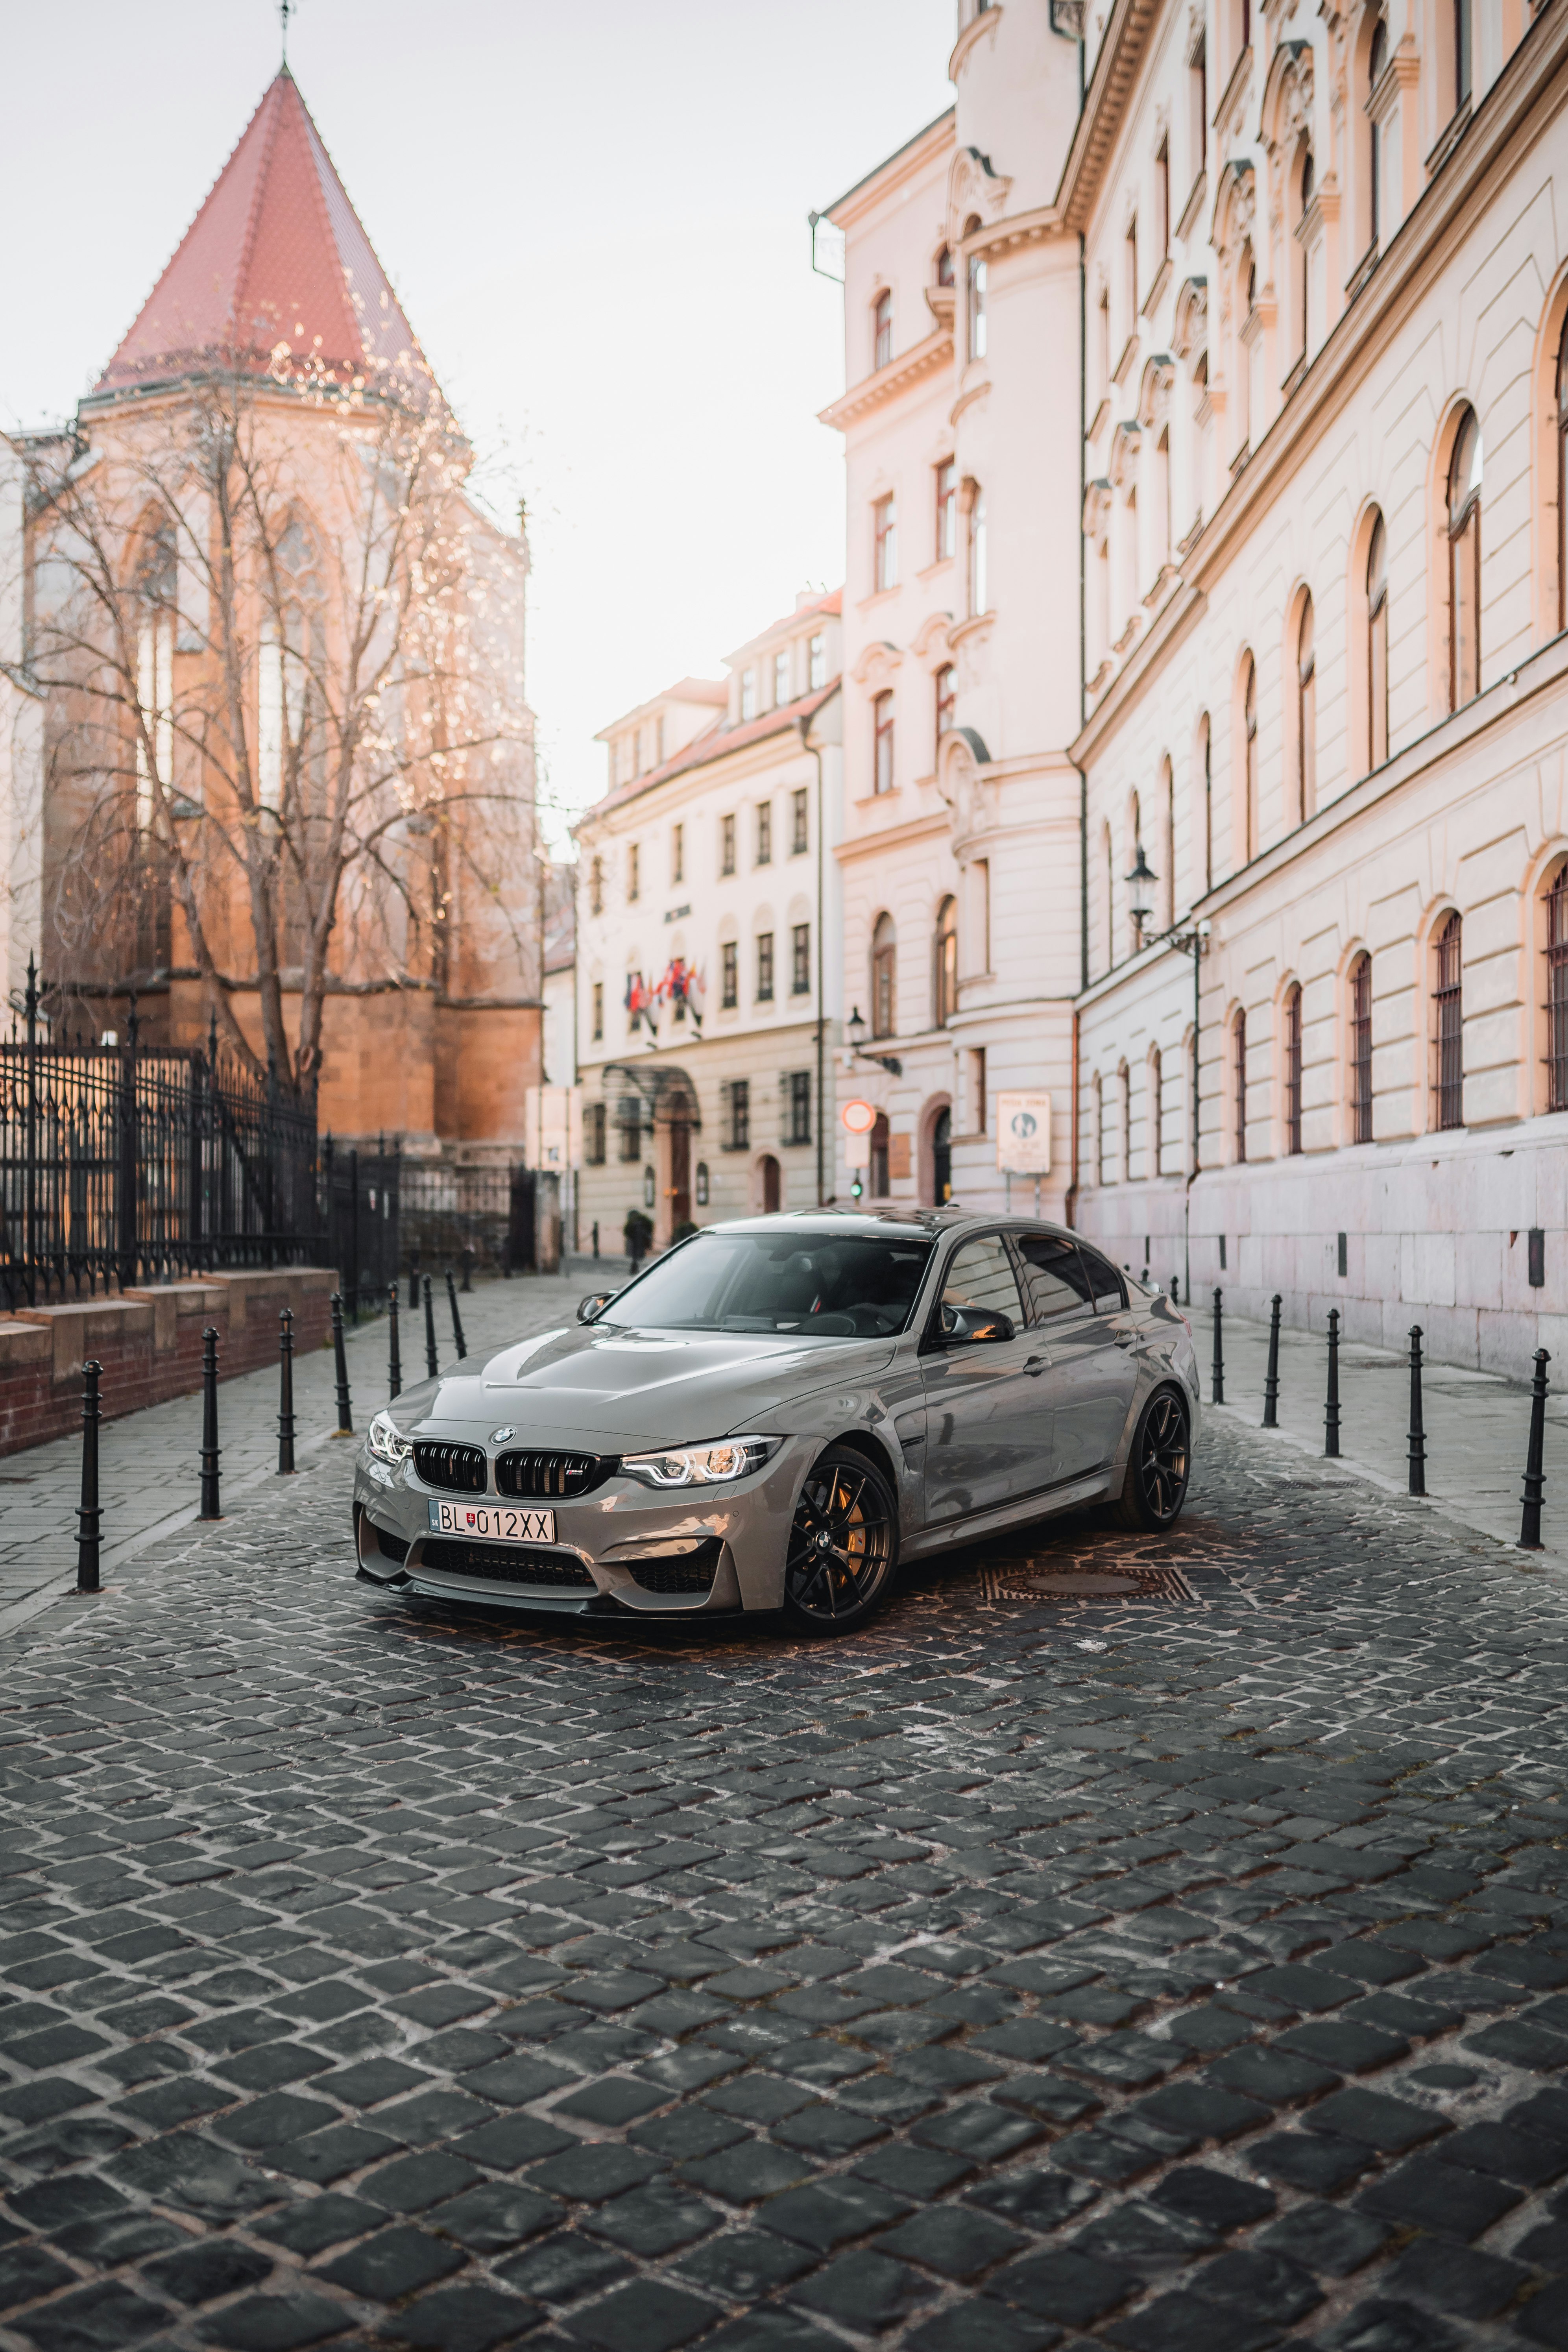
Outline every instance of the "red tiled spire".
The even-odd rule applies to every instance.
[[[149,384],[214,368],[327,372],[341,381],[410,359],[423,368],[416,340],[287,67],[276,76],[182,242],[99,382],[100,392]]]

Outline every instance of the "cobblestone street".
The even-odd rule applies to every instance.
[[[1211,1424],[1179,1535],[1148,1547],[1087,1519],[921,1569],[861,1638],[814,1647],[765,1622],[691,1630],[456,1614],[356,1584],[347,1530],[348,1447],[321,1446],[293,1482],[247,1487],[216,1529],[184,1528],[145,1549],[98,1601],[51,1605],[1,1646],[0,2341],[12,2352],[384,2344],[468,2352],[520,2342],[626,2352],[820,2352],[843,2344],[969,2352],[1096,2344],[1134,2352],[1250,2352],[1282,2340],[1344,2352],[1568,2343],[1568,1599],[1559,1572],[1226,1422]]]

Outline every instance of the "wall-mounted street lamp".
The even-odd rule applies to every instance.
[[[857,1004],[847,1024],[851,1051],[857,1057],[877,1065],[897,1076],[902,1076],[902,1062],[894,1055],[864,1051],[864,1043],[867,1034],[867,1024]]]
[[[1159,877],[1148,866],[1142,842],[1136,844],[1135,863],[1125,880],[1129,889],[1129,907],[1135,926],[1138,949],[1142,948],[1144,927],[1153,914],[1153,887]]]

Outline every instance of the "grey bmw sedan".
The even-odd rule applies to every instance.
[[[948,1211],[784,1213],[710,1226],[674,1247],[619,1290],[585,1297],[575,1320],[421,1383],[373,1419],[356,1466],[353,1531],[361,1575],[411,1594],[577,1613],[785,1612],[804,1630],[836,1633],[862,1623],[887,1595],[900,1564],[1088,1504],[1107,1503],[1130,1530],[1166,1529],[1183,1508],[1199,1416],[1198,1374],[1189,1326],[1168,1297],[1131,1281],[1092,1246],[1059,1226]]]

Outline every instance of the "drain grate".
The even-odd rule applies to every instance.
[[[1139,1567],[1128,1572],[1080,1570],[1047,1566],[1036,1567],[1025,1560],[983,1568],[980,1578],[982,1596],[985,1603],[1073,1601],[1111,1601],[1150,1599],[1196,1605],[1199,1597],[1179,1567]]]

